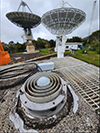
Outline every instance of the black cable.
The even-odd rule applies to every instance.
[[[16,70],[16,71],[21,70],[27,70],[23,68],[21,68],[19,69],[10,70],[10,72],[12,72]],[[9,72],[9,70],[7,71],[1,72],[0,70],[0,74],[4,74],[8,72]],[[1,78],[1,77],[0,76],[0,78]]]
[[[27,79],[38,71],[38,69],[43,72],[41,68],[35,63],[31,62],[27,62],[29,63],[26,63],[15,66],[4,69],[0,71],[0,79],[6,79],[18,76],[22,74],[28,73],[31,72],[31,73],[27,75],[27,76],[16,82],[10,85],[4,86],[0,86],[0,90],[11,88],[16,86],[20,84],[25,82]],[[30,69],[26,71],[19,74],[19,73],[14,75],[10,74],[12,75],[8,75],[2,76],[3,74],[16,71],[17,69],[11,70],[9,70],[17,67],[25,66],[26,65],[30,65],[28,64],[33,64],[37,67],[36,68]],[[19,68],[18,70],[26,70],[24,69],[20,68],[22,69]]]
[[[0,76],[2,76],[2,74],[9,73],[7,72],[12,72],[18,70],[26,70],[28,68],[24,68],[16,69],[12,70],[13,68],[17,68],[18,67],[27,65],[32,64],[36,65],[40,70],[41,72],[42,70],[37,64],[32,62],[27,62],[29,63],[25,63],[18,65],[7,68],[0,71]],[[9,70],[10,68],[11,70]],[[29,70],[30,69],[28,69],[28,70]],[[21,74],[21,73],[20,72],[20,74]],[[1,80],[1,77],[0,78]]]
[[[28,70],[27,71],[16,74],[12,74],[3,76],[0,77],[0,79],[6,79],[15,77],[26,73],[32,72],[32,69]]]
[[[37,69],[36,69],[29,74],[29,75],[24,78],[23,78],[20,80],[10,85],[5,86],[1,86],[0,89],[1,90],[8,89],[16,86],[21,84],[22,83],[23,83],[31,76],[37,72]]]
[[[28,63],[19,64],[15,66],[10,67],[2,70],[0,70],[0,75],[3,71],[4,72],[7,70],[21,66],[30,65],[28,64],[33,64],[39,67],[40,70],[42,71],[42,70],[37,64],[32,62],[28,62]]]

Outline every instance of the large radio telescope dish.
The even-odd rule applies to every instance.
[[[10,12],[6,14],[6,17],[13,23],[19,27],[25,28],[24,29],[27,40],[31,38],[32,39],[31,27],[32,28],[37,27],[41,22],[41,18],[37,15],[33,14],[31,10],[27,4],[23,1],[22,0],[17,11],[13,12]],[[28,8],[30,12],[26,12],[26,6]],[[23,10],[21,11],[20,12],[21,6]]]
[[[76,8],[70,7],[72,8],[64,7],[65,2],[63,1],[65,0],[62,0],[62,8],[52,9],[54,10],[49,11],[44,14],[43,15],[41,19],[43,25],[53,34],[57,35],[56,44],[56,49],[55,49],[57,52],[57,57],[59,58],[63,58],[64,56],[65,48],[65,44],[67,40],[66,34],[69,34],[81,25],[85,20],[86,16],[85,12],[84,12],[81,10]]]
[[[54,9],[45,13],[42,17],[41,20],[43,24],[52,34],[61,35],[66,34],[64,35],[69,34],[78,27],[85,21],[86,16],[85,12],[84,12],[81,10],[75,8],[61,7],[63,8]]]
[[[33,28],[37,26],[41,23],[41,18],[38,16],[34,14],[26,12],[10,12],[6,14],[6,16],[11,22],[20,27],[27,28]]]
[[[41,22],[41,18],[37,15],[33,14],[31,10],[27,4],[22,0],[21,1],[21,2],[17,11],[14,12],[10,12],[6,14],[6,16],[11,22],[19,27],[22,27],[24,30],[25,39],[27,42],[27,46],[26,48],[29,53],[32,52],[36,51],[35,50],[35,47],[33,47],[32,42],[33,37],[32,36],[31,28],[37,27]],[[25,11],[26,8],[24,7],[27,7],[29,9],[30,13],[29,13]],[[22,7],[23,10],[21,11],[18,10]]]

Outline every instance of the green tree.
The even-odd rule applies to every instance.
[[[55,47],[56,44],[54,40],[51,39],[49,42],[49,43],[51,47]]]
[[[50,48],[51,47],[49,43],[46,43],[45,46],[45,48]]]
[[[87,43],[87,38],[85,38],[81,40],[83,42],[83,46],[85,46]]]
[[[9,45],[3,42],[2,41],[2,45],[4,49],[4,51],[8,51],[9,53]]]
[[[91,42],[89,46],[91,47],[94,52],[96,50],[99,49],[100,45],[100,42],[97,40],[95,40]]]
[[[14,53],[14,50],[15,48],[13,44],[9,44],[9,51],[10,53]]]
[[[72,38],[72,41],[75,42],[81,42],[82,40],[83,39],[77,36],[76,36]]]
[[[41,38],[39,37],[37,40],[37,47],[38,49],[45,48],[44,44],[45,46],[45,44]]]
[[[94,32],[89,36],[89,40],[90,44],[93,40],[97,40],[100,41],[100,30],[98,30]]]
[[[33,46],[34,44],[35,49],[37,49],[37,41],[33,40],[32,39]]]
[[[82,42],[82,38],[81,38],[77,36],[76,36],[74,37],[73,37],[69,39],[67,39],[67,42]]]
[[[12,41],[10,41],[9,44],[14,44],[14,42]]]

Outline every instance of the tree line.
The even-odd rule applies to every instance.
[[[8,51],[10,54],[19,52],[23,52],[27,49],[26,48],[27,43],[18,43],[20,42],[14,43],[14,41],[10,41],[8,44],[4,42],[1,42],[5,51]],[[36,40],[32,40],[33,46],[34,44],[36,51],[38,48],[38,50],[51,47],[55,47],[55,41],[51,39],[50,41],[43,39],[39,38]]]
[[[68,37],[67,42],[81,42],[83,43],[83,47],[84,46],[91,48],[91,50],[95,50],[99,51],[100,43],[100,39],[99,34],[100,36],[100,30],[98,31],[93,32],[90,36],[82,39],[81,37],[76,36],[69,39]],[[24,52],[26,48],[26,43],[18,43],[20,42],[15,43],[12,41],[11,40],[8,44],[3,42],[2,43],[4,50],[9,52],[10,54],[18,52]],[[52,39],[50,40],[43,39],[39,37],[38,36],[37,40],[32,40],[33,46],[34,44],[36,51],[38,48],[38,50],[46,48],[54,48],[56,45],[56,41]]]
[[[10,41],[8,44],[3,42],[2,43],[4,50],[9,52],[10,54],[18,52],[24,52],[26,48],[26,43],[18,43],[20,42],[14,43],[14,41]],[[54,48],[56,45],[56,41],[52,39],[50,40],[43,39],[39,37],[38,36],[37,40],[32,40],[33,46],[34,44],[36,51],[38,48],[38,50],[46,48]],[[75,37],[68,39],[67,38],[67,42],[82,42],[82,38],[75,36],[77,37]]]

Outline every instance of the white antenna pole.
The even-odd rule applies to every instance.
[[[89,34],[88,34],[90,37],[92,23],[94,15],[94,13],[96,5],[97,0],[95,0],[93,4],[92,14],[90,24],[89,30]]]

